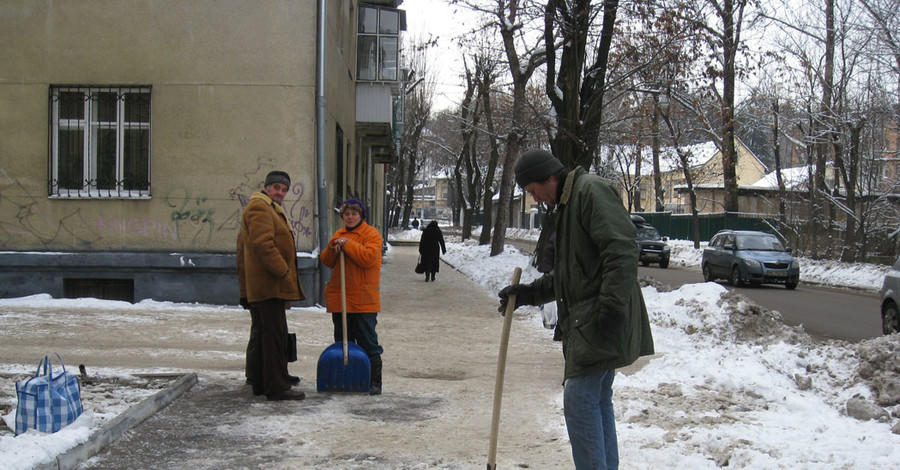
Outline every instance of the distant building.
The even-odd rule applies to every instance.
[[[641,158],[641,176],[638,185],[640,200],[640,207],[645,211],[655,211],[657,197],[662,201],[665,211],[675,213],[690,213],[689,197],[682,189],[686,184],[678,153],[674,148],[661,149],[660,164],[661,182],[661,193],[657,195],[654,189],[653,165],[648,147],[621,146],[608,150],[624,156],[629,156],[628,175],[622,178],[627,181],[632,180],[636,172],[634,162],[637,157]],[[679,150],[689,156],[688,161],[695,189],[703,188],[707,190],[698,201],[699,213],[722,212],[724,205],[723,172],[721,152],[712,141],[683,147]],[[736,141],[736,174],[738,186],[755,183],[766,174],[767,168],[757,156],[737,138]],[[628,193],[629,189],[626,185],[623,189],[623,201],[630,210],[634,210],[634,205],[628,207],[632,199]]]
[[[453,196],[451,193],[450,177],[441,171],[432,175],[426,180],[419,184],[414,188],[413,211],[411,217],[417,216],[421,221],[426,221],[437,220],[440,225],[448,225],[452,223],[453,219],[452,209],[450,205],[450,201]]]

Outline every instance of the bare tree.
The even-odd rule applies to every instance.
[[[394,187],[403,205],[401,226],[407,229],[414,200],[414,190],[418,173],[421,168],[423,160],[420,156],[422,134],[431,116],[431,109],[434,98],[435,80],[431,75],[425,52],[429,44],[413,40],[407,48],[406,61],[409,75],[404,77],[403,96],[403,127],[399,155],[400,159]]]
[[[739,53],[744,47],[742,34],[748,23],[753,23],[745,16],[748,6],[752,7],[754,0],[674,0],[676,11],[682,12],[684,20],[688,21],[706,39],[708,51],[715,55],[715,60],[699,65],[704,71],[709,84],[708,90],[715,96],[719,106],[719,124],[708,129],[710,135],[718,145],[722,155],[723,179],[725,195],[725,211],[738,211],[735,138],[735,94],[739,72],[738,63]]]
[[[498,32],[500,36],[511,81],[512,108],[510,118],[511,126],[506,136],[499,190],[498,210],[494,222],[491,247],[491,256],[495,256],[503,252],[509,219],[509,209],[514,187],[513,174],[514,164],[527,137],[523,124],[526,120],[526,94],[528,84],[537,68],[543,64],[546,56],[539,39],[534,37],[535,25],[541,13],[540,6],[529,0],[452,0],[484,15],[488,18],[487,27]]]
[[[495,193],[495,179],[496,169],[500,160],[500,145],[497,126],[495,122],[493,95],[493,87],[497,81],[499,64],[497,60],[486,55],[481,58],[477,82],[478,86],[478,95],[484,111],[486,127],[486,136],[489,143],[489,155],[482,194],[483,222],[482,231],[479,240],[480,245],[488,244],[491,239],[491,226],[489,222],[493,219],[493,197]]]
[[[586,169],[590,169],[598,142],[601,125],[608,60],[611,48],[619,0],[606,0],[595,2],[588,0],[548,0],[545,8],[544,31],[544,46],[546,50],[546,91],[555,112],[556,120],[556,134],[551,139],[552,152],[569,168],[579,165]],[[598,33],[594,20],[602,11],[602,23]],[[557,49],[563,51],[557,60]]]
[[[474,75],[478,74],[478,58],[475,56],[476,71],[471,71],[467,62],[465,66],[466,90],[460,110],[459,121],[462,144],[453,172],[462,215],[462,239],[465,240],[471,237],[472,220],[478,201],[478,195],[482,186],[482,175],[480,166],[477,160],[477,143],[479,135],[476,130],[480,123],[482,113],[475,97],[477,85]]]

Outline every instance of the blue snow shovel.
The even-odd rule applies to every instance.
[[[326,348],[321,354],[318,360],[317,371],[317,392],[370,392],[371,366],[367,353],[357,344],[349,342],[348,337],[346,291],[344,254],[341,250],[340,255],[342,311],[342,342],[336,342]]]

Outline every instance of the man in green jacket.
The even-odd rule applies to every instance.
[[[653,354],[654,350],[648,315],[637,279],[639,249],[635,241],[635,228],[616,190],[605,180],[578,167],[567,172],[561,162],[546,150],[532,149],[523,153],[515,164],[516,183],[537,200],[551,208],[550,217],[543,230],[556,230],[553,270],[531,283],[508,286],[500,291],[500,311],[504,312],[510,295],[515,294],[515,307],[557,302],[565,365],[564,412],[576,470],[618,469],[618,453],[612,399],[612,385],[616,369],[630,365],[640,356]]]

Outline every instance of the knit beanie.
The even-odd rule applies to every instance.
[[[562,163],[548,151],[543,149],[530,149],[521,154],[515,165],[515,176],[517,184],[522,188],[533,182],[541,182],[565,169]]]
[[[341,216],[347,208],[351,208],[356,210],[361,214],[362,219],[366,219],[366,208],[364,204],[358,199],[354,197],[350,197],[341,203],[340,212]]]
[[[278,183],[284,184],[286,187],[290,188],[291,181],[289,175],[285,172],[276,170],[268,173],[265,180],[264,186],[267,187],[271,184]]]

